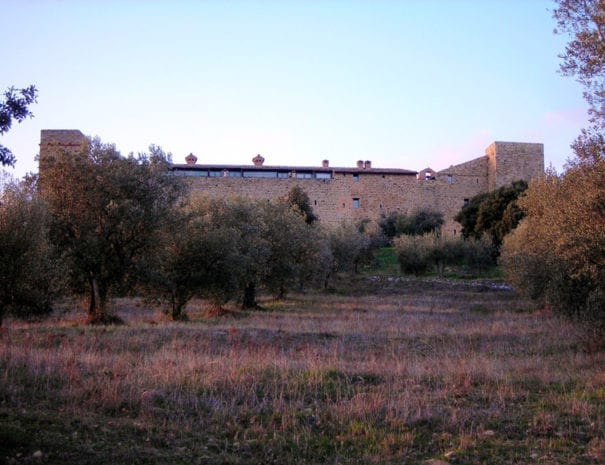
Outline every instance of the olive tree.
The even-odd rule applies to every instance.
[[[266,265],[266,272],[262,281],[269,291],[279,298],[283,298],[288,290],[296,287],[301,288],[307,283],[317,280],[317,275],[321,273],[321,261],[325,252],[322,243],[323,239],[313,221],[309,221],[310,216],[309,212],[299,208],[299,206],[283,200],[268,203],[263,206],[264,221],[266,226],[266,238],[269,249]]]
[[[168,175],[168,157],[157,147],[151,147],[151,153],[122,157],[114,146],[94,139],[78,154],[59,153],[45,164],[41,177],[41,191],[49,206],[51,217],[51,237],[61,252],[69,271],[72,290],[88,294],[88,322],[95,324],[103,324],[117,321],[108,313],[107,304],[110,295],[132,288],[145,264],[145,259],[159,244],[158,235],[175,204],[184,191],[179,177]]]
[[[62,273],[48,235],[49,218],[46,206],[34,190],[24,183],[14,183],[6,186],[0,195],[0,326],[4,314],[10,313],[20,316],[27,316],[51,312],[53,299],[60,288]]]
[[[545,178],[532,183],[520,204],[526,214],[519,228],[509,237],[505,239],[501,261],[511,282],[529,296],[540,301],[557,312],[579,321],[605,327],[605,236],[605,161],[590,166],[571,166],[562,176],[550,171]]]
[[[222,305],[234,297],[238,291],[240,264],[237,248],[238,233],[234,228],[216,221],[209,213],[210,209],[208,202],[195,197],[191,202],[176,209],[172,214],[172,220],[160,234],[161,245],[149,261],[144,284],[142,288],[148,298],[157,304],[169,314],[173,320],[187,320],[186,307],[189,301],[195,297],[208,299],[214,312],[220,313]]]

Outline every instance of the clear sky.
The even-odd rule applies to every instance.
[[[357,159],[372,160],[373,166],[420,170],[428,166],[438,170],[483,155],[485,147],[495,140],[545,143],[545,161],[560,170],[571,153],[569,146],[588,119],[580,85],[558,73],[559,57],[568,38],[554,35],[553,2],[544,0],[246,0],[237,1],[33,0],[0,0],[0,90],[34,84],[39,90],[38,103],[31,108],[36,117],[15,126],[0,139],[19,159],[13,176],[36,170],[40,129],[76,129],[115,144],[122,153],[146,151],[150,144],[160,145],[179,163],[192,151],[202,163],[248,164],[256,153],[264,155],[266,165],[320,165],[322,159],[329,159],[331,166],[354,166]]]

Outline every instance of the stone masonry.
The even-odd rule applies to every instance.
[[[370,161],[358,161],[354,167],[331,167],[326,159],[317,166],[272,166],[264,164],[265,159],[258,154],[249,165],[197,164],[198,158],[192,154],[186,157],[186,163],[172,165],[173,173],[187,178],[193,190],[221,198],[244,197],[260,200],[270,200],[284,196],[295,186],[302,188],[310,198],[311,205],[323,224],[333,224],[345,220],[358,221],[366,218],[375,221],[391,212],[410,213],[419,209],[430,209],[442,212],[446,221],[444,228],[449,234],[458,234],[461,226],[452,219],[469,198],[480,193],[493,190],[516,180],[529,180],[544,175],[544,146],[537,143],[494,142],[485,151],[485,155],[437,172],[428,168],[419,172],[409,170],[373,167]],[[86,140],[79,130],[43,130],[41,134],[40,155],[40,174],[42,175],[45,160],[61,150],[71,154],[86,147]]]

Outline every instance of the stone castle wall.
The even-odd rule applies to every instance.
[[[442,212],[446,221],[445,230],[453,234],[460,233],[460,226],[452,219],[467,201],[473,196],[499,187],[519,179],[529,180],[542,175],[544,171],[543,144],[495,142],[486,149],[485,156],[435,172],[427,169],[419,173],[413,171],[371,168],[359,163],[358,168],[321,168],[330,173],[329,179],[300,179],[295,177],[277,178],[230,177],[225,166],[225,176],[215,177],[189,176],[202,167],[208,168],[213,165],[195,165],[191,159],[188,165],[174,165],[175,174],[185,175],[193,191],[222,198],[235,197],[246,197],[259,200],[269,200],[285,196],[292,187],[298,186],[308,194],[314,211],[324,224],[335,224],[345,220],[357,221],[366,218],[376,221],[392,212],[411,213],[415,210],[426,208]],[[80,131],[61,130],[57,131],[42,131],[40,150],[41,174],[44,159],[60,150],[70,151],[81,150],[86,142]],[[251,165],[244,168],[254,170],[255,166]]]

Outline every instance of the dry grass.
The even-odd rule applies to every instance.
[[[199,301],[189,309],[190,322],[173,324],[134,301],[117,302],[117,309],[128,325],[103,328],[82,326],[80,313],[67,311],[39,324],[7,321],[0,343],[0,462],[15,463],[280,463],[421,463],[434,458],[454,464],[588,464],[605,462],[605,353],[585,354],[573,328],[547,315],[532,312],[511,292],[476,285],[422,280],[394,281],[362,279],[344,293],[299,295],[289,301],[265,302],[266,312],[234,313],[218,319],[201,318],[205,308]]]

